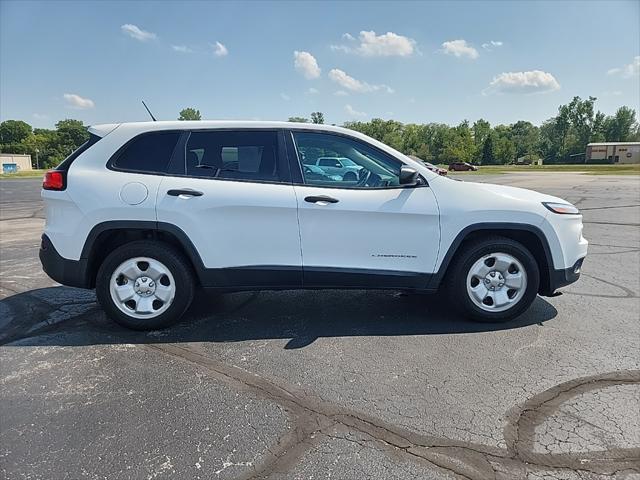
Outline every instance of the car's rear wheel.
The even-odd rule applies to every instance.
[[[139,330],[152,330],[166,327],[179,320],[191,303],[194,291],[194,280],[191,267],[184,257],[172,247],[161,242],[142,240],[123,245],[109,254],[100,267],[96,279],[96,294],[100,304],[110,318],[128,328]]]
[[[463,245],[448,274],[446,287],[450,303],[464,315],[476,321],[489,322],[500,322],[509,320],[523,313],[531,304],[537,295],[539,284],[539,270],[536,260],[526,247],[511,239],[500,237],[492,237],[477,240],[472,243]]]

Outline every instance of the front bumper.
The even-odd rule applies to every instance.
[[[549,274],[549,282],[542,291],[538,292],[543,296],[552,296],[557,289],[566,286],[575,282],[579,279],[583,262],[585,257],[581,257],[572,267],[565,269],[550,269]]]
[[[46,234],[43,234],[39,253],[39,257],[44,271],[50,278],[59,283],[68,286],[83,288],[91,288],[88,276],[88,264],[87,259],[71,260],[64,258],[59,254]]]

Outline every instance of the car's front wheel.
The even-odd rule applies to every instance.
[[[482,239],[463,245],[448,274],[446,289],[450,303],[464,315],[476,321],[489,322],[501,322],[509,320],[521,314],[531,305],[537,294],[540,280],[537,262],[529,250],[520,243],[510,239],[501,237],[491,237]]]
[[[98,301],[109,317],[124,327],[139,330],[152,330],[166,327],[179,320],[191,303],[194,292],[194,280],[192,270],[188,262],[180,253],[170,246],[161,242],[141,240],[120,246],[107,256],[99,269],[96,280],[96,293]]]

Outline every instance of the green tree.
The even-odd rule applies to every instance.
[[[467,120],[465,120],[457,126],[451,129],[450,130],[448,140],[443,152],[443,155],[448,164],[454,161],[467,162],[472,162],[474,159],[475,146],[471,129]]]
[[[59,144],[65,148],[70,147],[73,151],[89,139],[89,133],[81,120],[66,119],[58,122],[55,125],[57,133],[57,139]]]
[[[484,145],[486,141],[490,135],[491,129],[490,123],[484,119],[480,119],[475,122],[474,123],[472,128],[473,132],[474,146],[475,147],[474,158],[479,161],[483,158],[484,152]]]
[[[618,108],[614,116],[607,117],[603,123],[603,128],[605,141],[612,142],[632,141],[634,137],[634,134],[638,127],[636,120],[636,114],[635,110],[625,106]]]
[[[311,115],[311,122],[315,124],[324,124],[324,116],[322,112],[312,112]]]
[[[288,122],[301,123],[308,123],[309,121],[307,118],[303,117],[294,116],[288,118]]]
[[[10,145],[11,144],[20,144],[32,134],[32,126],[23,121],[19,120],[6,120],[0,124],[0,144]]]
[[[424,160],[429,161],[433,160],[427,141],[426,134],[426,125],[408,124],[404,126],[402,133],[402,146],[401,151],[408,155],[414,155]]]
[[[526,155],[537,155],[539,152],[539,141],[540,143],[539,129],[531,123],[527,121],[519,121],[510,126],[510,138],[513,142],[516,148],[516,159]]]
[[[493,135],[489,134],[484,142],[481,159],[481,165],[492,165],[496,164],[496,160],[494,156],[493,148]]]
[[[178,120],[184,121],[191,120],[202,120],[201,115],[199,110],[189,107],[180,111]]]
[[[493,153],[497,164],[507,164],[513,162],[516,158],[516,146],[511,137],[511,130],[509,126],[501,125],[495,126],[494,133],[495,137],[493,140]]]

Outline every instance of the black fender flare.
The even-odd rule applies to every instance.
[[[127,230],[143,230],[155,232],[164,232],[169,234],[176,238],[192,264],[200,280],[205,267],[200,255],[186,233],[177,226],[170,223],[153,221],[133,220],[117,220],[113,221],[106,221],[95,225],[88,234],[84,244],[80,258],[88,263],[92,256],[95,244],[100,235],[108,231]]]
[[[462,243],[470,235],[477,232],[488,231],[492,231],[498,233],[502,230],[527,232],[528,233],[533,233],[541,243],[544,253],[549,272],[541,272],[542,275],[549,275],[553,269],[553,259],[547,238],[540,228],[530,224],[506,222],[482,222],[467,226],[458,233],[445,254],[439,268],[432,278],[429,287],[435,289],[440,285],[455,254]]]

